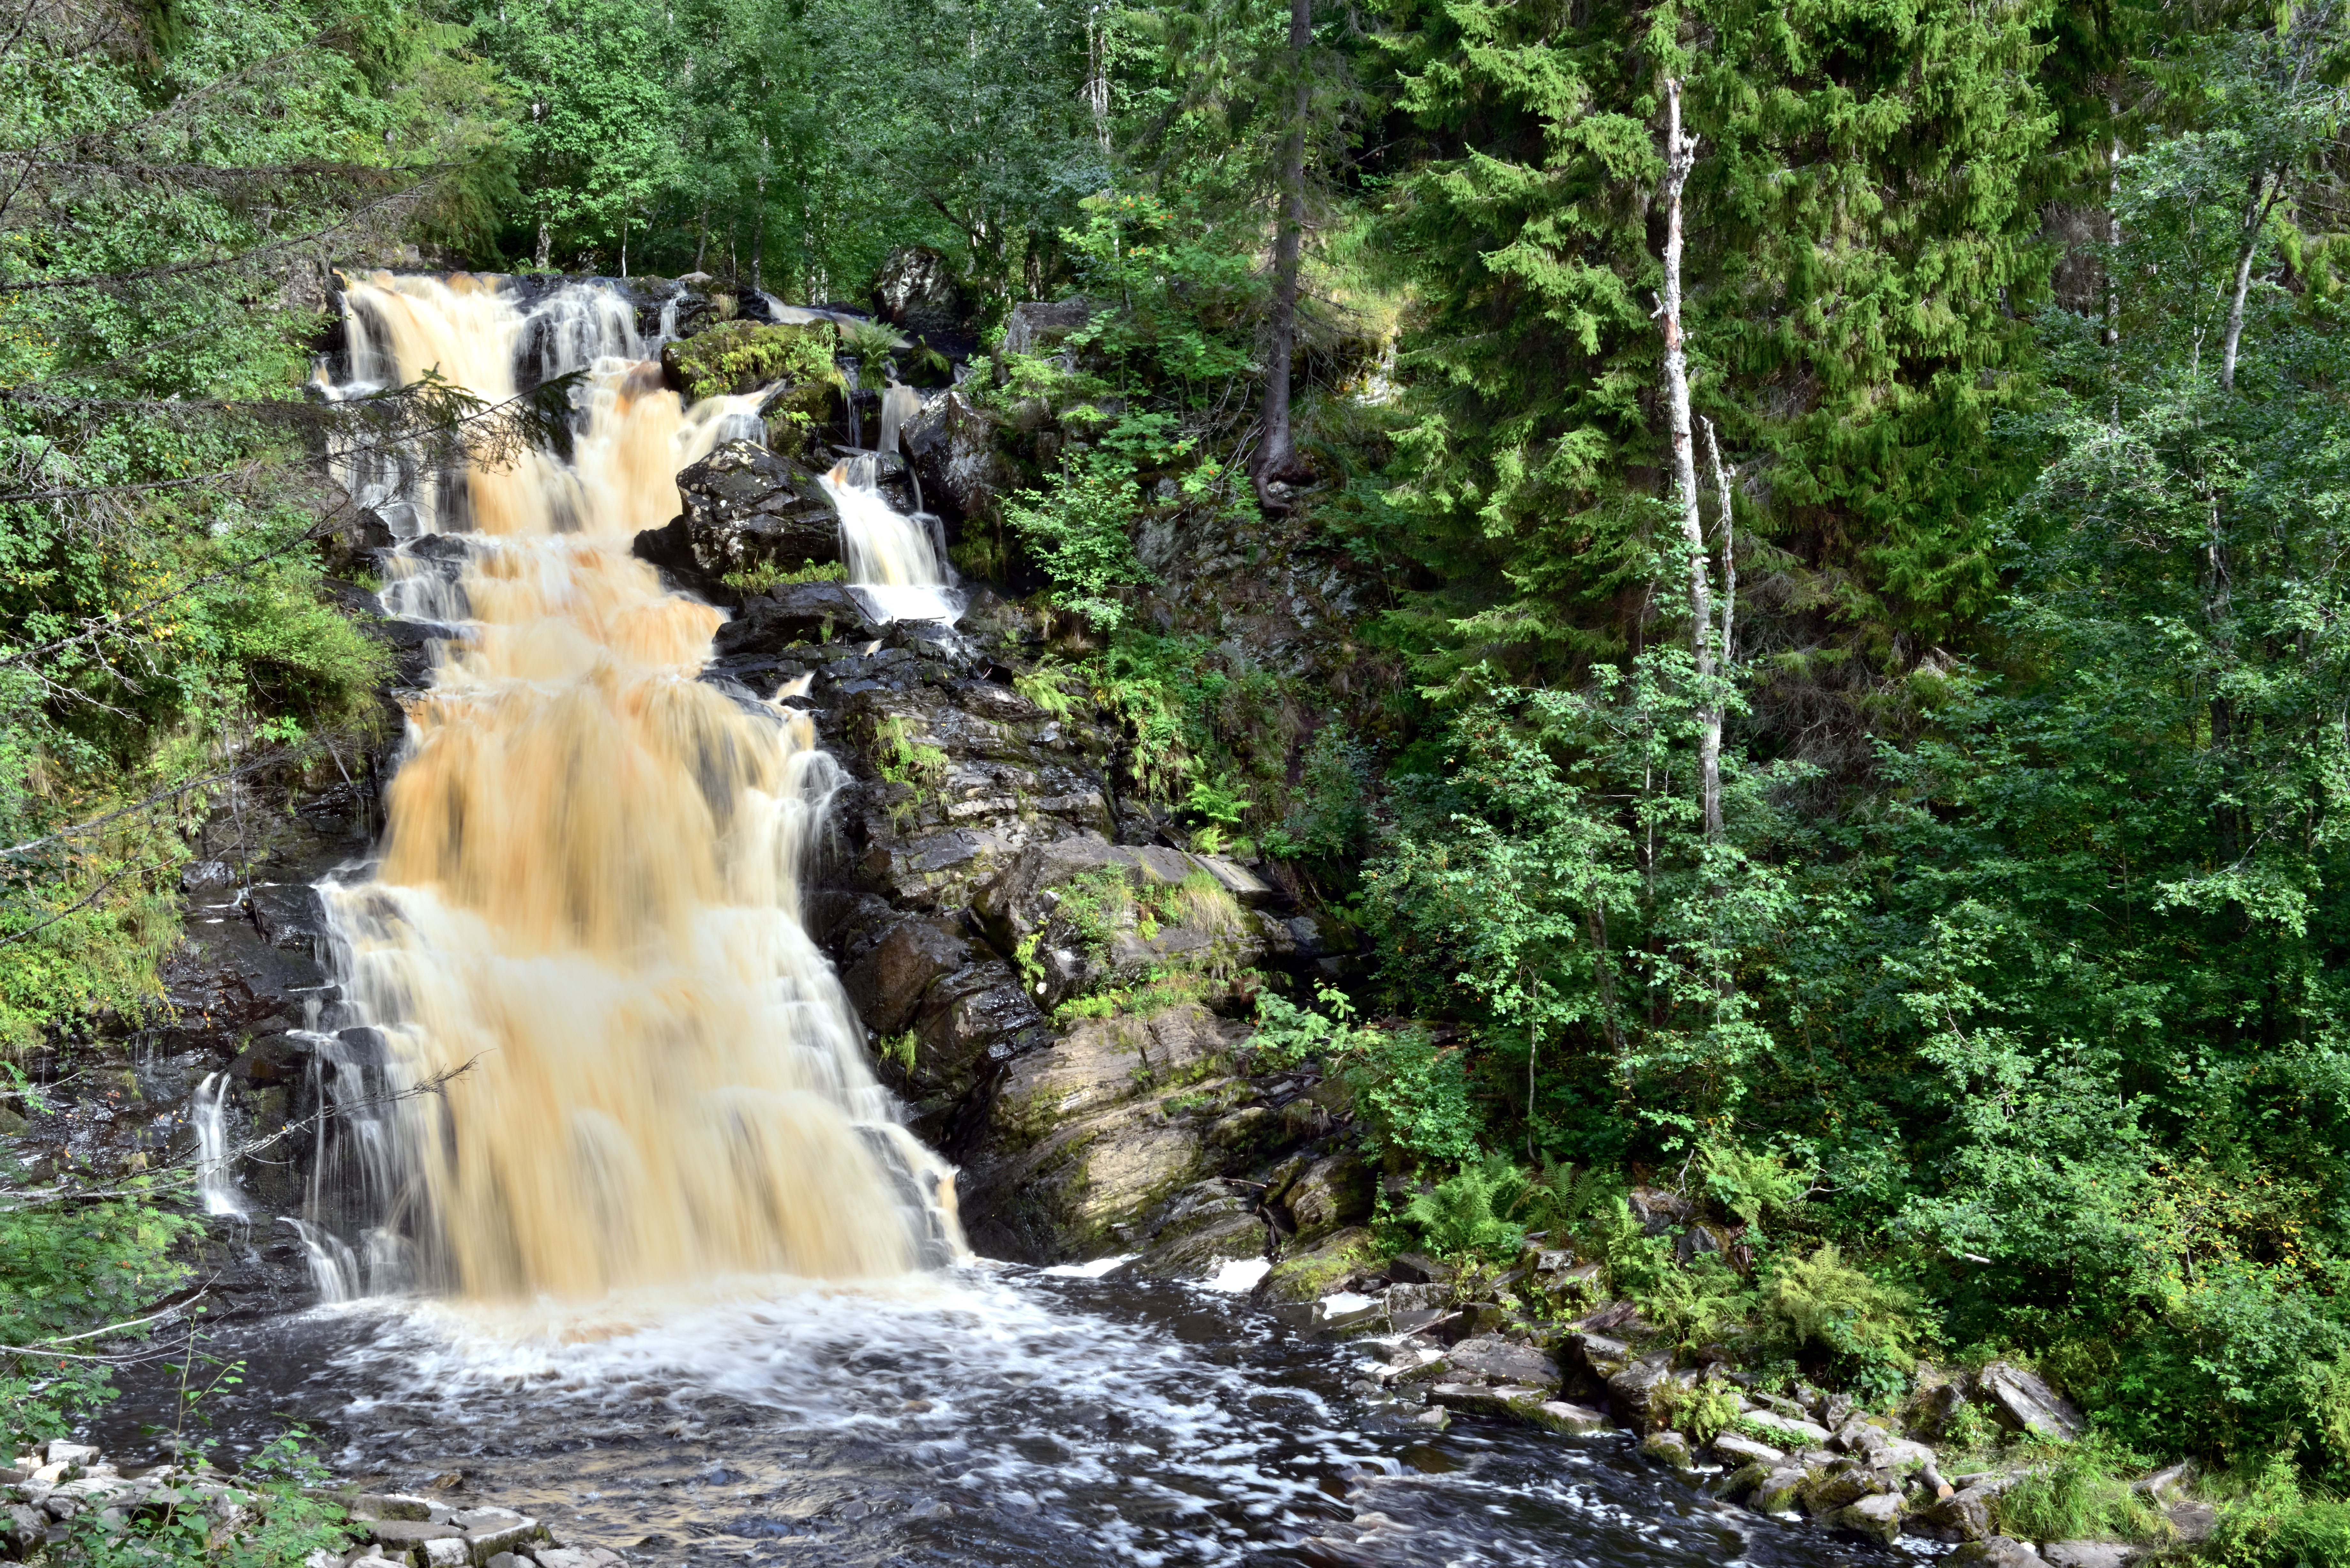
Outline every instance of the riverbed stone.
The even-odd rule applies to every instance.
[[[1625,1369],[1633,1361],[1633,1354],[1629,1346],[1623,1342],[1597,1333],[1578,1333],[1571,1336],[1569,1343],[1575,1355],[1594,1376],[1604,1381]]]
[[[1448,1363],[1453,1374],[1472,1376],[1494,1384],[1525,1385],[1554,1393],[1563,1382],[1557,1363],[1550,1353],[1493,1335],[1482,1335],[1461,1340],[1448,1352]]]
[[[1757,1511],[1775,1515],[1793,1511],[1800,1502],[1806,1472],[1799,1468],[1786,1467],[1773,1470],[1757,1486],[1750,1497],[1750,1505]]]
[[[1996,1489],[1978,1487],[1959,1490],[1919,1509],[1914,1518],[1912,1528],[1929,1538],[1952,1542],[1981,1541],[1991,1533],[1991,1504],[1997,1494]]]
[[[1378,1261],[1377,1240],[1367,1229],[1354,1226],[1336,1232],[1302,1251],[1292,1251],[1276,1262],[1256,1290],[1257,1299],[1268,1303],[1313,1302],[1331,1293],[1356,1275],[1376,1267]]]
[[[1891,1490],[1889,1480],[1866,1467],[1848,1459],[1841,1459],[1832,1465],[1809,1472],[1803,1491],[1806,1511],[1815,1517],[1825,1517],[1866,1497],[1884,1494]]]
[[[1679,1432],[1667,1429],[1651,1433],[1641,1442],[1641,1450],[1652,1458],[1660,1459],[1679,1470],[1691,1471],[1696,1469],[1696,1461],[1689,1438]]]
[[[1513,1413],[1536,1425],[1564,1435],[1577,1436],[1604,1432],[1612,1425],[1601,1412],[1571,1401],[1549,1399],[1514,1409]]]
[[[1943,1561],[1953,1568],[2044,1568],[2044,1561],[2031,1545],[2002,1536],[1992,1536],[1961,1544]]]
[[[369,1522],[366,1527],[369,1538],[393,1554],[405,1553],[420,1544],[438,1541],[461,1541],[464,1532],[453,1525],[422,1521],[386,1520]]]
[[[1781,1450],[1732,1431],[1720,1432],[1711,1441],[1711,1448],[1715,1455],[1727,1464],[1762,1464],[1774,1469],[1783,1463],[1786,1457]]]
[[[1897,1494],[1877,1494],[1865,1497],[1834,1512],[1827,1521],[1831,1527],[1890,1544],[1900,1537],[1905,1509],[1902,1499]]]
[[[2074,1441],[2085,1431],[2085,1421],[2078,1410],[2033,1374],[2006,1362],[1993,1362],[1983,1367],[1977,1379],[1977,1386],[2000,1423],[2013,1430],[2061,1441]]]
[[[1628,1418],[1642,1427],[1655,1424],[1658,1414],[1660,1389],[1673,1379],[1669,1357],[1651,1356],[1632,1363],[1606,1380],[1609,1394]]]
[[[2124,1568],[2143,1554],[2142,1549],[2129,1543],[2117,1542],[2076,1540],[2041,1543],[2040,1557],[2052,1568]]]

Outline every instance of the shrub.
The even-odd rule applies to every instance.
[[[1143,582],[1146,576],[1131,548],[1128,531],[1142,503],[1130,463],[1113,454],[1087,452],[1047,479],[1045,491],[1023,490],[1005,503],[1003,518],[1028,554],[1052,581],[1051,601],[1055,607],[1085,617],[1103,632],[1113,632],[1124,623],[1126,607],[1114,590]]]
[[[1401,1222],[1419,1231],[1428,1249],[1440,1256],[1470,1256],[1503,1260],[1513,1257],[1523,1244],[1525,1228],[1496,1212],[1497,1198],[1505,1206],[1521,1183],[1518,1174],[1504,1158],[1492,1157],[1478,1165],[1466,1167],[1430,1191],[1417,1194],[1400,1213]]]
[[[1912,1351],[1920,1333],[1916,1315],[1918,1303],[1909,1293],[1883,1283],[1844,1261],[1838,1248],[1831,1242],[1805,1257],[1790,1254],[1780,1259],[1763,1283],[1761,1299],[1764,1314],[1780,1336],[1795,1349],[1825,1355],[1843,1373],[1863,1386],[1897,1381],[1887,1374],[1905,1374],[1915,1366]]]
[[[827,324],[763,326],[744,321],[728,321],[671,347],[670,360],[679,374],[688,400],[696,401],[717,395],[747,393],[775,383],[833,382],[839,378],[833,360],[834,329]]]

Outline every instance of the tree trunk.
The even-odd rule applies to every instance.
[[[765,178],[763,172],[756,177],[757,200],[754,205],[754,227],[752,272],[752,289],[754,294],[764,292],[763,275],[764,226],[764,198]]]
[[[1703,426],[1711,469],[1718,496],[1721,534],[1721,557],[1724,577],[1724,587],[1721,607],[1720,659],[1725,671],[1734,670],[1734,616],[1737,580],[1734,555],[1733,493],[1729,475],[1722,463],[1713,424],[1709,419],[1698,421]],[[1718,731],[1720,714],[1715,715]]]
[[[1663,191],[1667,210],[1664,270],[1659,313],[1662,321],[1674,480],[1689,555],[1689,587],[1694,657],[1700,688],[1700,801],[1705,835],[1710,842],[1721,836],[1720,772],[1721,709],[1711,690],[1714,664],[1708,563],[1697,488],[1690,400],[1681,316],[1682,190],[1695,161],[1696,137],[1682,134],[1680,114],[1680,82],[1668,79],[1667,167]]]
[[[2283,184],[2264,172],[2255,178],[2244,217],[2242,237],[2237,255],[2232,294],[2222,342],[2220,385],[2223,389],[2232,390],[2237,365],[2251,269],[2256,254],[2260,234]]]
[[[1297,285],[1305,215],[1305,161],[1306,121],[1311,101],[1305,63],[1311,46],[1311,0],[1291,0],[1289,61],[1295,74],[1294,119],[1284,149],[1280,188],[1281,210],[1274,253],[1274,292],[1272,320],[1272,341],[1263,407],[1263,434],[1252,471],[1259,503],[1268,510],[1285,511],[1288,504],[1271,494],[1270,484],[1294,472],[1295,459],[1291,417],[1292,370],[1295,347]]]
[[[1100,6],[1092,6],[1087,10],[1087,27],[1088,71],[1085,92],[1099,150],[1106,159],[1112,153],[1108,116],[1109,109],[1109,88],[1107,78],[1107,43],[1100,19]]]
[[[550,268],[551,262],[551,240],[550,223],[543,211],[537,222],[535,258],[536,269],[543,273]]]

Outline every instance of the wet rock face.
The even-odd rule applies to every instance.
[[[1213,1169],[1197,1106],[1211,1094],[1236,1028],[1192,1004],[1149,1018],[1084,1021],[1049,1046],[1014,1059],[995,1091],[962,1182],[963,1221],[974,1247],[991,1255],[1037,1261],[1133,1251],[1145,1220]]]
[[[798,646],[817,642],[822,647],[835,634],[854,637],[872,630],[863,606],[847,587],[835,581],[782,584],[764,592],[743,597],[739,614],[718,628],[713,648],[721,667],[732,672],[751,670],[764,659],[766,668],[781,669],[781,657]]]
[[[908,421],[900,433],[902,450],[919,477],[924,497],[931,504],[965,519],[989,516],[1003,497],[1017,485],[1018,474],[998,450],[999,427],[993,417],[976,407],[960,388],[951,388],[928,398],[919,414]]]
[[[715,581],[730,574],[769,568],[788,572],[809,563],[830,563],[840,559],[838,515],[812,471],[751,441],[727,441],[677,477],[683,513],[666,527],[639,535],[635,554],[679,574]]]

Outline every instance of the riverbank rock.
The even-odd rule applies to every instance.
[[[1184,1101],[1212,1086],[1216,1064],[1227,1047],[1226,1026],[1194,1004],[1144,1017],[1084,1021],[1054,1042],[1012,1062],[995,1090],[962,1180],[962,1215],[973,1245],[992,1255],[1041,1262],[1136,1250],[1148,1239],[1144,1222],[1179,1192],[1212,1173],[1202,1116]]]
[[[1375,1269],[1379,1260],[1376,1239],[1367,1229],[1354,1227],[1338,1231],[1307,1248],[1285,1252],[1274,1265],[1256,1289],[1256,1299],[1264,1303],[1304,1303],[1317,1300],[1344,1287],[1357,1275]]]
[[[2031,1545],[2002,1536],[1994,1536],[1963,1544],[1950,1553],[1944,1561],[1954,1568],[2045,1568],[2044,1561]]]
[[[1977,1387],[2001,1424],[2015,1430],[2061,1441],[2074,1441],[2086,1430],[2085,1421],[2078,1410],[2033,1374],[2002,1361],[1988,1364],[1977,1376]]]

